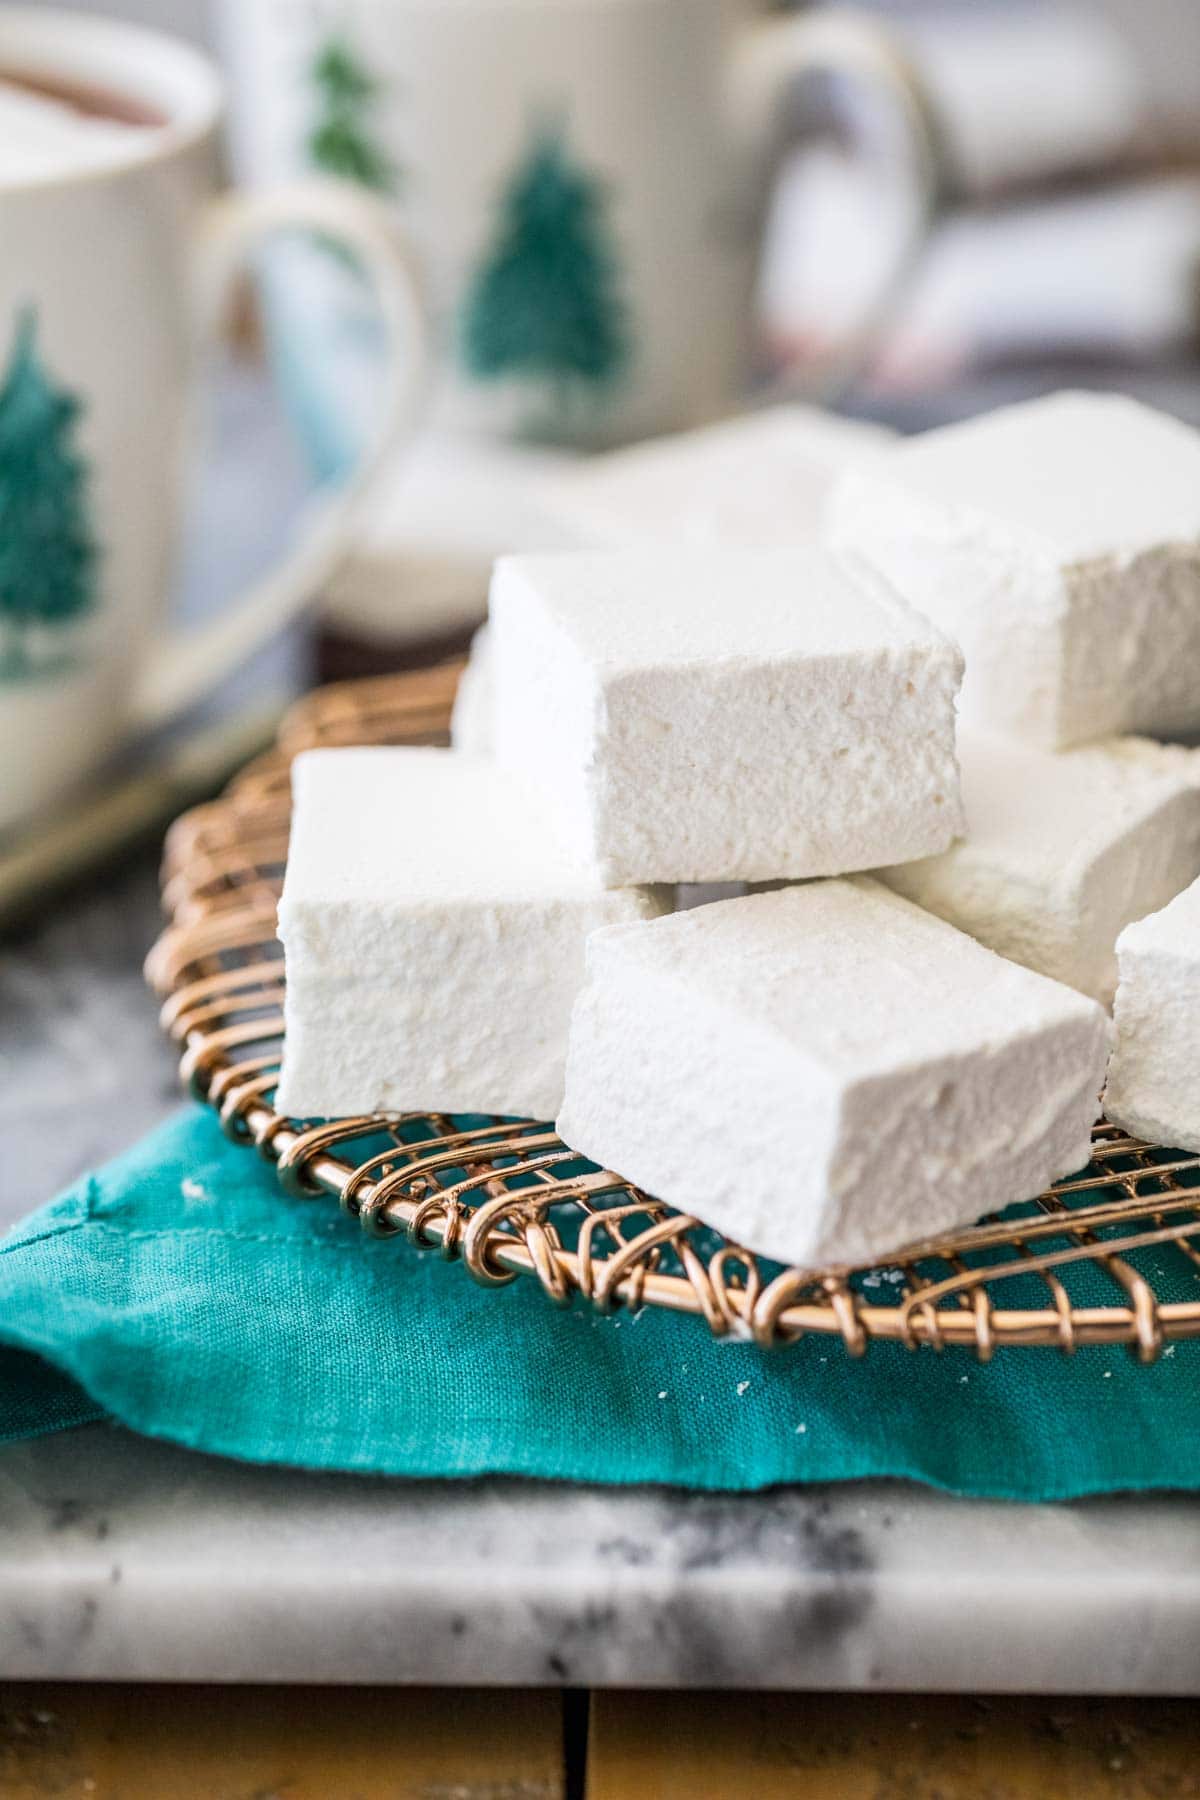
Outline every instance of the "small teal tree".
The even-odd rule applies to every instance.
[[[393,191],[396,175],[389,158],[374,136],[379,85],[340,34],[324,40],[311,67],[311,81],[316,94],[318,111],[306,145],[311,163],[324,172],[384,194]]]
[[[17,678],[34,670],[29,641],[36,627],[55,631],[68,626],[88,612],[94,603],[97,553],[90,518],[87,465],[74,443],[81,406],[76,397],[53,384],[38,353],[36,315],[29,307],[20,313],[8,365],[0,382],[0,677]]]
[[[463,324],[463,356],[468,372],[483,381],[514,377],[542,386],[555,413],[551,435],[566,431],[577,395],[599,392],[612,385],[627,367],[630,345],[626,311],[619,289],[620,259],[608,219],[607,197],[602,183],[571,158],[562,128],[542,126],[501,195],[495,230],[468,291]]]

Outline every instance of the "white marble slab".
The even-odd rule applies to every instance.
[[[135,1439],[114,1428],[93,1427],[0,1450],[0,1675],[8,1678],[769,1687],[831,1689],[1200,1693],[1200,1505],[1174,1497],[1035,1508],[955,1501],[891,1483],[732,1497],[543,1486],[512,1481],[430,1484],[254,1469]]]

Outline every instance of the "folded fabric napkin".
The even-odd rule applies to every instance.
[[[493,1290],[403,1239],[370,1240],[327,1199],[289,1200],[261,1158],[224,1140],[211,1111],[190,1107],[132,1151],[17,1227],[0,1248],[0,1439],[29,1436],[110,1415],[136,1431],[244,1460],[411,1476],[470,1476],[498,1470],[545,1478],[738,1489],[789,1482],[901,1475],[963,1493],[1046,1501],[1105,1490],[1200,1486],[1200,1344],[1170,1346],[1158,1364],[1140,1368],[1125,1349],[1002,1351],[985,1367],[969,1351],[913,1352],[881,1343],[853,1362],[838,1343],[814,1337],[775,1353],[712,1338],[701,1321],[654,1310],[602,1318],[582,1303],[558,1312],[531,1279]],[[1148,1264],[1166,1298],[1194,1294],[1200,1275],[1173,1249]]]

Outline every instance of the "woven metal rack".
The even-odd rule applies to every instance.
[[[600,1310],[657,1306],[697,1315],[718,1335],[735,1334],[768,1349],[820,1332],[860,1356],[874,1338],[937,1348],[965,1346],[986,1360],[1000,1346],[1058,1347],[1125,1342],[1149,1363],[1171,1339],[1200,1335],[1200,1159],[1137,1142],[1106,1122],[1096,1125],[1090,1169],[1003,1216],[905,1248],[885,1268],[808,1271],[773,1266],[573,1155],[544,1123],[389,1114],[313,1125],[281,1116],[272,1103],[282,1047],[284,970],[274,922],[289,833],[289,759],[316,744],[445,743],[458,664],[429,671],[326,688],[296,706],[281,726],[278,747],[247,767],[219,800],[181,816],[167,836],[163,876],[163,905],[171,921],[148,958],[147,976],[163,998],[163,1025],[181,1047],[183,1080],[216,1111],[226,1132],[271,1160],[289,1194],[332,1196],[373,1235],[404,1233],[418,1246],[461,1260],[475,1279],[492,1285],[532,1275],[552,1301],[567,1305],[577,1293]]]

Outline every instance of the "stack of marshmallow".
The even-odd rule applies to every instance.
[[[1200,886],[1200,781],[1200,753],[1115,733],[1175,734],[1200,727],[1200,435],[1125,400],[1063,395],[867,453],[833,485],[824,534],[765,525],[752,548],[743,507],[735,531],[683,546],[640,533],[638,549],[505,557],[493,576],[487,662],[474,671],[468,749],[312,751],[297,761],[292,845],[279,919],[288,970],[286,1055],[277,1104],[297,1116],[422,1109],[554,1117],[567,1144],[758,1251],[807,1266],[860,1261],[1027,1197],[1085,1162],[1108,1057],[1114,987],[1117,1037],[1108,1112],[1131,1129],[1200,1147],[1200,1075],[1188,1069],[1190,995],[1200,984]],[[677,912],[679,884],[748,883],[735,897]],[[679,450],[696,509],[696,457]]]

